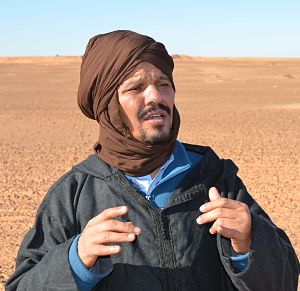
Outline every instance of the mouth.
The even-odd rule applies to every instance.
[[[160,110],[158,111],[154,111],[147,114],[144,118],[144,120],[149,121],[161,121],[167,118],[166,113]]]
[[[151,107],[139,112],[138,117],[139,120],[163,120],[167,118],[171,114],[171,110],[166,106],[162,104],[159,104],[155,106],[151,106]]]
[[[144,118],[144,120],[161,120],[166,118],[166,114],[165,114],[162,112],[150,112],[152,113],[148,113]]]

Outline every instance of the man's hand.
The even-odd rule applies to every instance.
[[[235,252],[240,254],[249,252],[251,244],[251,215],[248,206],[242,202],[221,197],[218,191],[215,187],[209,188],[209,197],[211,201],[201,206],[200,211],[204,213],[197,218],[197,224],[203,224],[215,221],[209,231],[212,235],[218,233],[227,238],[231,239],[231,244]]]
[[[93,267],[96,261],[99,256],[105,256],[115,254],[121,252],[121,247],[118,245],[105,245],[108,243],[131,242],[135,240],[136,236],[140,234],[141,230],[130,222],[123,222],[113,219],[119,216],[122,216],[128,212],[128,208],[124,205],[119,207],[111,208],[106,209],[88,222],[81,235],[78,242],[78,254],[81,260],[86,267],[89,268]]]

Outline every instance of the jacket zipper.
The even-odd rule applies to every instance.
[[[155,224],[155,232],[157,235],[159,247],[159,254],[160,260],[162,267],[161,274],[161,278],[163,285],[165,291],[179,291],[177,280],[176,271],[176,260],[172,244],[169,227],[169,219],[167,215],[163,210],[159,211],[152,207],[149,201],[144,197],[119,173],[117,173],[117,177],[120,183],[124,185],[127,189],[130,195],[140,204],[146,208]]]

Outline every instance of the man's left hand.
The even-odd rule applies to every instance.
[[[251,217],[249,209],[245,203],[227,198],[222,198],[216,187],[209,188],[209,194],[210,202],[204,204],[200,207],[200,211],[204,213],[197,218],[197,224],[203,224],[215,221],[209,231],[212,235],[218,233],[223,236],[230,239],[233,250],[237,253],[242,254],[250,251],[252,234],[251,229]]]

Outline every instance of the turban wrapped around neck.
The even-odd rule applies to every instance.
[[[142,176],[150,173],[162,165],[170,156],[174,148],[180,124],[180,120],[178,112],[174,105],[172,133],[169,141],[162,145],[151,146],[135,140],[128,136],[126,127],[124,126],[119,114],[120,105],[118,99],[118,89],[127,76],[132,72],[139,63],[146,62],[150,63],[162,71],[170,80],[175,91],[172,74],[174,66],[173,60],[166,50],[164,45],[147,36],[130,31],[124,30],[119,30],[104,34],[96,35],[89,41],[82,59],[80,75],[80,82],[78,90],[78,104],[83,113],[88,117],[95,120],[99,123],[100,129],[99,138],[94,148],[96,152],[105,162],[129,175],[138,176]]]

